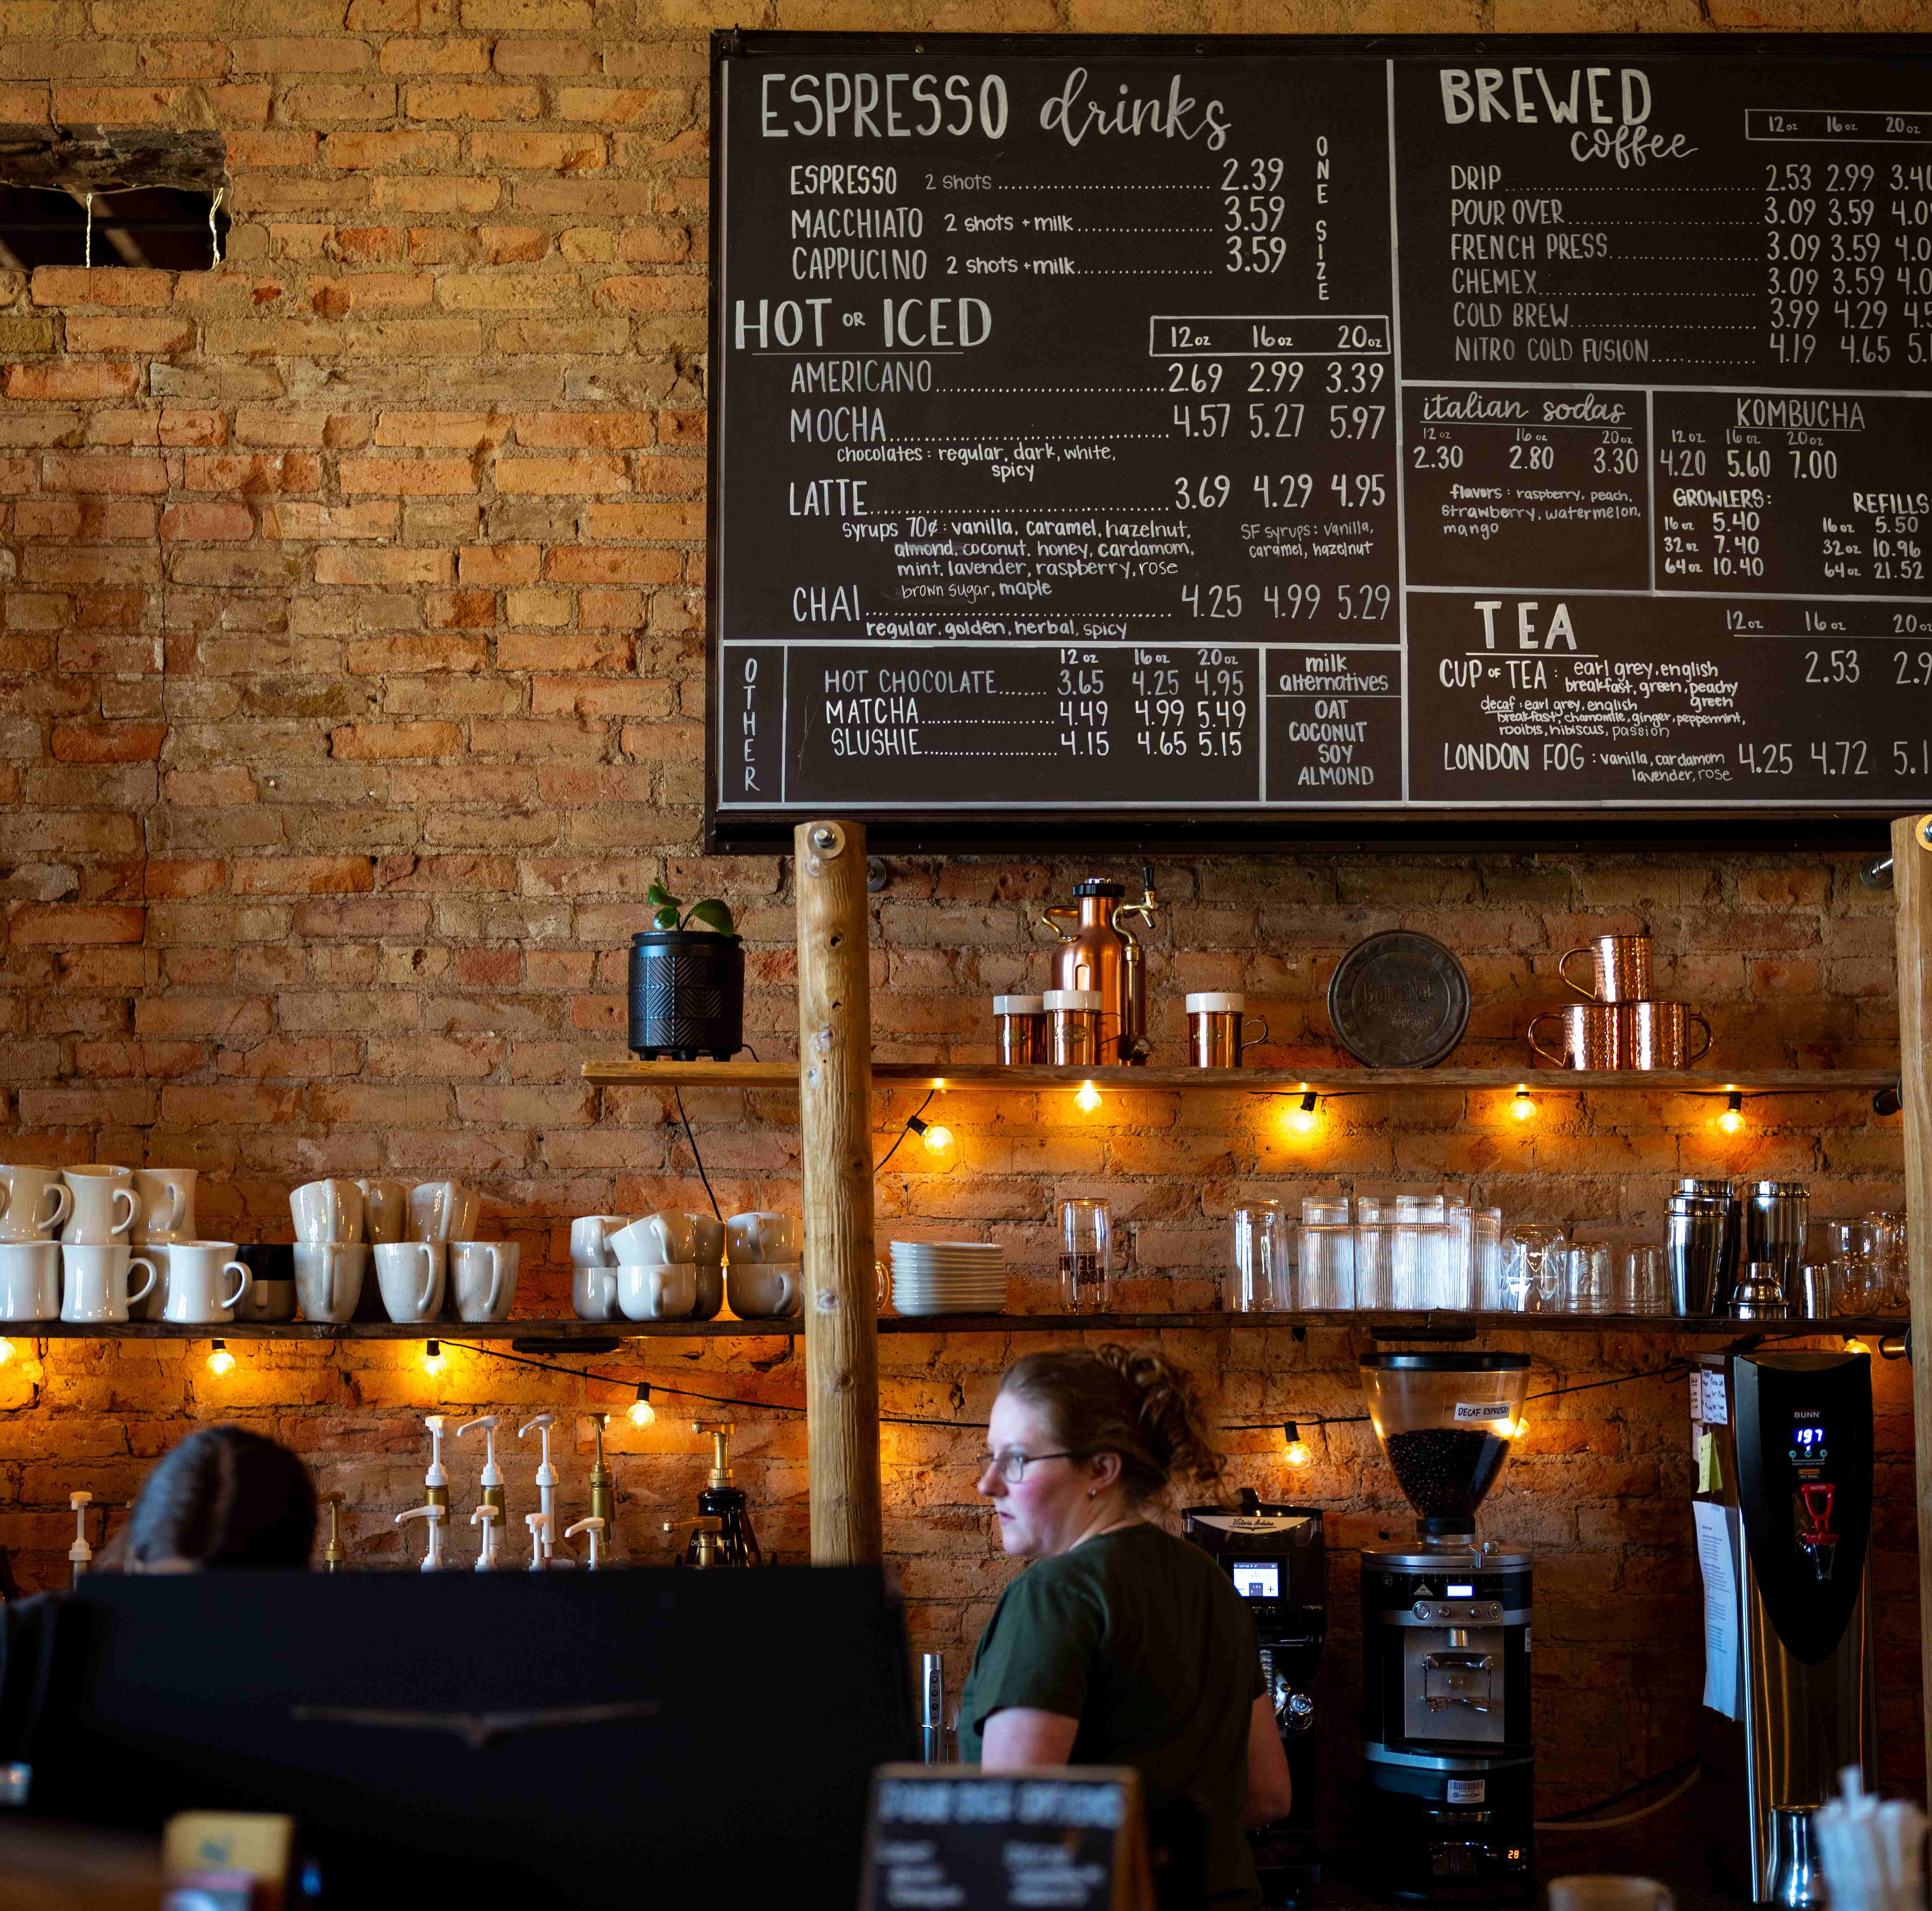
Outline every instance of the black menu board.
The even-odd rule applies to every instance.
[[[1762,833],[1852,840],[1932,794],[1932,52],[1912,40],[1031,38],[721,35],[715,43],[708,824],[715,843],[767,841],[808,813],[856,816],[886,837],[1015,843],[1071,834],[1131,842]]]

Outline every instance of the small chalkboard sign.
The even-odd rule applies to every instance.
[[[888,1764],[874,1773],[860,1911],[1151,1911],[1154,1903],[1139,1782],[1131,1767],[1037,1768],[995,1773],[974,1768]]]

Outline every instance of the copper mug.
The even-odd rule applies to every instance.
[[[1250,1020],[1244,1019],[1245,998],[1239,993],[1215,992],[1187,994],[1185,998],[1190,1063],[1198,1068],[1234,1068],[1241,1065],[1243,1049],[1250,1040],[1264,1043],[1270,1037],[1266,1020],[1259,1020],[1260,1035],[1250,1038],[1245,1034]]]
[[[1593,1002],[1570,1004],[1533,1017],[1525,1033],[1535,1053],[1561,1067],[1585,1071],[1610,1071],[1624,1068],[1625,1039],[1622,1005]],[[1560,1053],[1544,1047],[1537,1038],[1538,1026],[1546,1020],[1557,1020],[1562,1026],[1564,1046]]]
[[[1654,975],[1651,939],[1647,933],[1630,936],[1605,935],[1594,938],[1588,944],[1568,950],[1558,962],[1558,971],[1568,986],[1588,1000],[1606,1003],[1631,1003],[1652,996]],[[1593,958],[1593,986],[1586,988],[1568,974],[1568,962],[1578,954],[1588,954]]]
[[[1713,1034],[1707,1021],[1681,1002],[1642,1000],[1618,1005],[1622,1021],[1622,1059],[1618,1065],[1634,1070],[1682,1070],[1691,1067],[1711,1050]],[[1693,1052],[1690,1045],[1690,1029],[1693,1023],[1702,1031],[1703,1043]]]

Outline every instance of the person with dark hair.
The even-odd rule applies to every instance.
[[[1278,1819],[1291,1804],[1290,1775],[1263,1682],[1252,1618],[1216,1561],[1154,1522],[1172,1485],[1184,1477],[1212,1487],[1224,1470],[1190,1375],[1156,1352],[1109,1346],[1028,1354],[1007,1370],[994,1403],[978,1490],[992,1501],[1004,1550],[1033,1562],[1006,1589],[980,1642],[964,1690],[958,1731],[960,1758],[993,1768],[1079,1764],[1134,1765],[1146,1791],[1162,1911],[1200,1906],[1244,1911],[1262,1898],[1244,1827]]]
[[[316,1527],[317,1503],[313,1480],[301,1459],[278,1443],[231,1424],[198,1429],[170,1451],[148,1474],[124,1525],[103,1551],[98,1567],[136,1574],[247,1569],[302,1570],[308,1567]]]

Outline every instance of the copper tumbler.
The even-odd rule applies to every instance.
[[[1050,1061],[1056,1065],[1093,1066],[1100,1059],[1100,1027],[1102,996],[1098,990],[1058,990],[1045,991],[1043,1002],[1049,1026]]]
[[[1651,939],[1647,933],[1633,936],[1605,935],[1594,938],[1588,944],[1568,950],[1558,962],[1558,973],[1570,987],[1588,999],[1605,1003],[1626,1003],[1644,1000],[1652,996],[1654,974]],[[1593,959],[1592,986],[1586,988],[1568,974],[1567,963],[1578,954],[1588,954]]]
[[[1713,1038],[1708,1023],[1681,1002],[1642,1000],[1619,1005],[1622,1059],[1616,1065],[1634,1070],[1682,1070],[1691,1066],[1709,1051]],[[1702,1032],[1702,1043],[1692,1051],[1689,1031],[1693,1023]]]
[[[1538,1054],[1561,1066],[1574,1070],[1610,1071],[1624,1067],[1624,1038],[1620,1005],[1601,1002],[1578,1002],[1534,1017],[1526,1031],[1526,1038]],[[1557,1020],[1563,1029],[1564,1047],[1561,1053],[1544,1047],[1537,1038],[1538,1026],[1546,1020]]]
[[[1000,1062],[1008,1066],[1045,1064],[1049,1059],[1048,1020],[1042,996],[1036,995],[1005,994],[994,996],[993,1002]]]
[[[1187,993],[1184,1002],[1188,1023],[1190,1060],[1193,1066],[1202,1068],[1234,1068],[1241,1065],[1243,1049],[1246,1043],[1245,998],[1238,993]],[[1268,1038],[1268,1026],[1264,1020],[1259,1023],[1262,1033],[1254,1040],[1265,1041]]]

